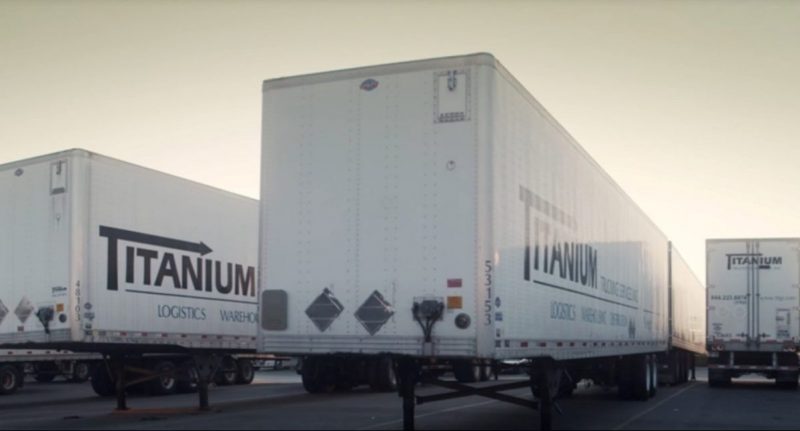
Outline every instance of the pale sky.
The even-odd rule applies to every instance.
[[[706,237],[800,237],[800,1],[397,1],[81,1],[4,1],[0,1],[0,163],[78,147],[258,198],[259,179],[261,81],[277,77],[392,62],[486,51],[494,54],[605,169],[673,241],[704,282]]]

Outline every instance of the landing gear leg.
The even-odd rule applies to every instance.
[[[418,367],[414,360],[410,358],[400,358],[396,361],[397,367],[396,375],[398,379],[398,391],[403,400],[403,429],[409,431],[414,430],[414,417],[416,400],[415,397],[415,389],[419,376]]]
[[[530,379],[531,388],[538,401],[538,407],[540,415],[540,430],[552,430],[552,420],[554,407],[553,398],[555,394],[553,386],[558,387],[552,383],[557,381],[557,372],[551,360],[543,360],[532,363],[533,368]]]
[[[111,356],[111,364],[115,377],[115,386],[117,402],[117,411],[123,411],[128,410],[126,399],[126,392],[125,365],[124,356]]]
[[[199,410],[204,411],[210,411],[208,389],[209,383],[221,365],[221,358],[216,355],[210,354],[202,354],[194,356],[194,360],[198,375]]]

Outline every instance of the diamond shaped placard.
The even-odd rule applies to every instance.
[[[355,317],[364,327],[370,335],[375,335],[393,315],[394,311],[391,305],[383,297],[377,290],[372,293],[356,312]]]
[[[9,312],[8,308],[4,305],[2,301],[0,299],[0,324],[8,314]]]
[[[319,330],[323,332],[329,328],[332,323],[341,313],[344,308],[342,304],[338,301],[329,289],[325,288],[321,294],[309,305],[305,312]]]
[[[17,307],[15,308],[14,313],[23,324],[24,324],[29,317],[32,313],[35,307],[33,305],[27,297],[23,297]]]

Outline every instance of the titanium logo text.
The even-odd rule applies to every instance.
[[[255,297],[255,268],[237,263],[225,262],[204,258],[212,249],[202,242],[191,242],[104,226],[100,226],[99,235],[108,239],[107,290],[119,290],[119,280],[118,241],[126,241],[124,264],[124,282],[128,284],[138,283],[142,285],[159,287],[171,284],[175,289],[190,290],[197,292],[217,292],[221,294],[248,297]],[[178,252],[161,252],[146,245],[176,250]]]

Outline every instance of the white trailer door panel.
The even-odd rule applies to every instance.
[[[752,346],[791,341],[796,341],[799,337],[798,313],[800,281],[800,268],[798,264],[798,240],[762,240],[729,240],[709,241],[707,249],[708,261],[708,334],[711,340],[744,342]]]

